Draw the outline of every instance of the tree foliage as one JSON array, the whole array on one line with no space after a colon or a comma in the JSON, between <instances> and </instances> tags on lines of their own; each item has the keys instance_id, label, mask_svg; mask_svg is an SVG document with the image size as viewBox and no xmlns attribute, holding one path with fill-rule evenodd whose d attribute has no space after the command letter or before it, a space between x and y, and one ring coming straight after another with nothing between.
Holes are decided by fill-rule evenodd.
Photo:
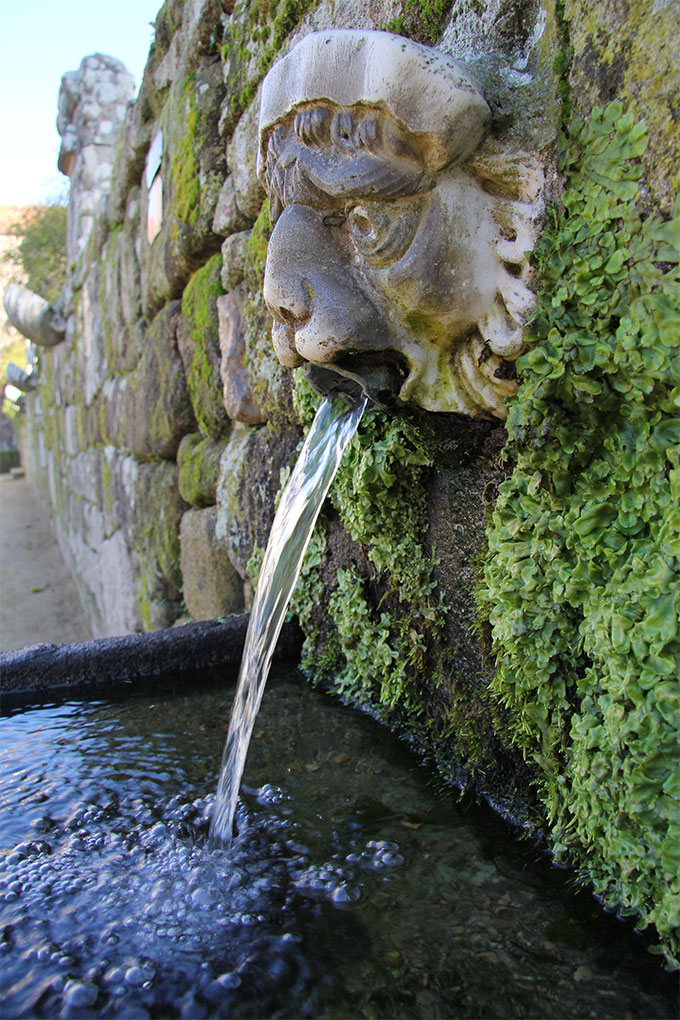
<instances>
[{"instance_id":1,"label":"tree foliage","mask_svg":"<svg viewBox=\"0 0 680 1020\"><path fill-rule=\"evenodd\" d=\"M16 268L16 279L52 303L58 298L66 278L66 208L60 204L36 207L16 222L10 232L19 239L16 247L10 250L6 257Z\"/></svg>"}]
</instances>

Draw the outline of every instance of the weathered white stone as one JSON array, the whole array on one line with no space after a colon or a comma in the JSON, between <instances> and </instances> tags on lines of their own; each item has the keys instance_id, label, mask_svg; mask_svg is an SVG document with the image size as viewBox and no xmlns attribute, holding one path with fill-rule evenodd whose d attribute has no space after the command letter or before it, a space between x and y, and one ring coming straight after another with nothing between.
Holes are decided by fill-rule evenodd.
<instances>
[{"instance_id":1,"label":"weathered white stone","mask_svg":"<svg viewBox=\"0 0 680 1020\"><path fill-rule=\"evenodd\" d=\"M100 475L100 455L98 450L86 450L80 452L70 461L69 470L69 484L72 490L90 503L99 504L101 480Z\"/></svg>"},{"instance_id":2,"label":"weathered white stone","mask_svg":"<svg viewBox=\"0 0 680 1020\"><path fill-rule=\"evenodd\" d=\"M92 504L85 502L82 507L83 533L83 537L85 542L92 550L96 552L102 549L106 537L105 520L103 513L97 507Z\"/></svg>"},{"instance_id":3,"label":"weathered white stone","mask_svg":"<svg viewBox=\"0 0 680 1020\"><path fill-rule=\"evenodd\" d=\"M99 301L100 283L100 266L96 262L88 275L82 290L79 309L80 327L80 343L77 348L79 365L83 378L83 386L86 403L90 404L106 377L106 361L102 331L101 308Z\"/></svg>"},{"instance_id":4,"label":"weathered white stone","mask_svg":"<svg viewBox=\"0 0 680 1020\"><path fill-rule=\"evenodd\" d=\"M254 219L245 214L239 207L236 188L233 178L230 174L225 179L218 196L212 226L213 232L225 236L244 231L252 225Z\"/></svg>"},{"instance_id":5,"label":"weathered white stone","mask_svg":"<svg viewBox=\"0 0 680 1020\"><path fill-rule=\"evenodd\" d=\"M331 30L308 35L268 72L262 86L258 173L269 189L270 214L275 224L269 243L263 293L273 318L272 339L279 360L286 368L308 363L308 374L318 388L359 387L380 404L397 397L432 411L454 412L472 417L506 417L505 399L516 390L512 363L524 350L523 325L535 305L527 252L535 241L537 220L542 208L540 163L492 149L478 153L492 116L478 84L465 67L443 53L388 33Z\"/></svg>"},{"instance_id":6,"label":"weathered white stone","mask_svg":"<svg viewBox=\"0 0 680 1020\"><path fill-rule=\"evenodd\" d=\"M240 118L227 149L227 159L234 186L236 206L243 215L252 222L257 216L267 194L257 176L257 160L259 125L259 110L256 100Z\"/></svg>"},{"instance_id":7,"label":"weathered white stone","mask_svg":"<svg viewBox=\"0 0 680 1020\"><path fill-rule=\"evenodd\" d=\"M104 209L109 189L113 161L125 107L134 92L134 80L119 60L100 54L84 57L78 70L63 74L59 93L57 127L62 140L58 163L59 169L71 179L67 223L67 255L69 262L78 259L84 249L92 229L94 215Z\"/></svg>"},{"instance_id":8,"label":"weathered white stone","mask_svg":"<svg viewBox=\"0 0 680 1020\"><path fill-rule=\"evenodd\" d=\"M139 588L138 567L134 553L129 548L120 530L103 542L96 563L100 576L106 579L101 586L99 600L101 611L103 636L112 636L143 630L138 609Z\"/></svg>"},{"instance_id":9,"label":"weathered white stone","mask_svg":"<svg viewBox=\"0 0 680 1020\"><path fill-rule=\"evenodd\" d=\"M64 410L64 443L65 451L69 456L74 457L79 453L80 449L77 430L77 412L75 406L67 406Z\"/></svg>"},{"instance_id":10,"label":"weathered white stone","mask_svg":"<svg viewBox=\"0 0 680 1020\"><path fill-rule=\"evenodd\" d=\"M225 292L229 291L238 286L243 280L248 242L251 236L251 230L244 230L227 237L222 246L221 252L222 256L221 282Z\"/></svg>"},{"instance_id":11,"label":"weathered white stone","mask_svg":"<svg viewBox=\"0 0 680 1020\"><path fill-rule=\"evenodd\" d=\"M4 291L4 307L10 322L26 338L43 347L54 347L63 341L65 334L65 323L61 317L44 298L27 288L15 283L10 283Z\"/></svg>"}]
</instances>

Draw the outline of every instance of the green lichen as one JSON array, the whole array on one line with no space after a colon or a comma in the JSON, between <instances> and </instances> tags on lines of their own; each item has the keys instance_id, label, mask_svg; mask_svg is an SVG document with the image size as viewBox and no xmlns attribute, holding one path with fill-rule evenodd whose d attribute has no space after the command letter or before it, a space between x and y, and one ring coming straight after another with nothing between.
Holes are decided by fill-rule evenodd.
<instances>
[{"instance_id":1,"label":"green lichen","mask_svg":"<svg viewBox=\"0 0 680 1020\"><path fill-rule=\"evenodd\" d=\"M195 225L199 219L201 192L198 161L194 149L199 126L199 117L194 98L194 79L190 76L184 84L183 97L183 123L185 129L174 142L170 167L170 176L172 187L172 201L175 220L179 224Z\"/></svg>"},{"instance_id":2,"label":"green lichen","mask_svg":"<svg viewBox=\"0 0 680 1020\"><path fill-rule=\"evenodd\" d=\"M292 404L292 380L289 372L281 367L271 344L271 318L264 301L262 289L267 255L267 247L272 228L270 223L268 201L265 201L253 227L248 241L244 269L244 288L245 358L250 386L255 403L262 412L273 431L290 426L295 419Z\"/></svg>"},{"instance_id":3,"label":"green lichen","mask_svg":"<svg viewBox=\"0 0 680 1020\"><path fill-rule=\"evenodd\" d=\"M269 202L265 200L248 238L245 271L250 282L260 285L264 277L267 255L268 243L272 232L272 228L269 216Z\"/></svg>"},{"instance_id":4,"label":"green lichen","mask_svg":"<svg viewBox=\"0 0 680 1020\"><path fill-rule=\"evenodd\" d=\"M181 583L179 536L181 516L186 507L177 493L177 468L169 465L146 465L141 468L135 485L132 527L132 545L139 561L139 583L138 608L145 631L158 628L159 609L161 620L178 615Z\"/></svg>"},{"instance_id":5,"label":"green lichen","mask_svg":"<svg viewBox=\"0 0 680 1020\"><path fill-rule=\"evenodd\" d=\"M318 0L243 0L235 6L222 49L222 60L230 65L229 78L233 91L230 103L232 117L234 123L253 100L259 83L269 69L289 34L299 23L305 14L317 5ZM257 60L255 74L245 74L253 59ZM251 49L252 44L256 46L256 50Z\"/></svg>"},{"instance_id":6,"label":"green lichen","mask_svg":"<svg viewBox=\"0 0 680 1020\"><path fill-rule=\"evenodd\" d=\"M552 210L546 232L535 253L543 293L526 335L532 349L518 362L523 384L509 411L509 453L515 461L514 475L502 485L489 532L489 553L480 600L491 622L498 669L489 694L510 710L512 738L536 771L556 853L578 863L601 897L657 926L670 961L678 958L680 910L680 781L677 768L677 733L680 726L680 364L676 355L680 316L680 207L672 220L641 216L637 203L647 129L615 102L584 121L574 120L560 156L567 183L561 208Z\"/></svg>"},{"instance_id":7,"label":"green lichen","mask_svg":"<svg viewBox=\"0 0 680 1020\"><path fill-rule=\"evenodd\" d=\"M673 3L656 3L650 6L648 0L629 0L623 5L609 3L596 5L583 0L564 0L564 17L575 52L569 80L580 110L588 114L593 107L606 104L610 99L619 99L636 119L644 119L648 129L649 145L642 157L646 187L664 213L671 215L674 202L672 183L680 161L680 119L677 106L677 9Z\"/></svg>"},{"instance_id":8,"label":"green lichen","mask_svg":"<svg viewBox=\"0 0 680 1020\"><path fill-rule=\"evenodd\" d=\"M182 298L182 312L186 320L191 339L191 349L185 355L186 380L197 423L204 436L224 434L230 423L225 411L219 365L218 319L216 305L217 299L223 292L220 280L221 255L217 254L192 276L184 291Z\"/></svg>"},{"instance_id":9,"label":"green lichen","mask_svg":"<svg viewBox=\"0 0 680 1020\"><path fill-rule=\"evenodd\" d=\"M384 25L384 30L394 32L430 46L434 46L440 37L446 25L453 6L453 0L404 0L402 13Z\"/></svg>"},{"instance_id":10,"label":"green lichen","mask_svg":"<svg viewBox=\"0 0 680 1020\"><path fill-rule=\"evenodd\" d=\"M224 442L217 442L207 439L200 433L194 433L185 437L180 444L177 457L179 469L178 483L180 495L189 504L196 507L207 507L215 504L217 485L221 455L224 449Z\"/></svg>"}]
</instances>

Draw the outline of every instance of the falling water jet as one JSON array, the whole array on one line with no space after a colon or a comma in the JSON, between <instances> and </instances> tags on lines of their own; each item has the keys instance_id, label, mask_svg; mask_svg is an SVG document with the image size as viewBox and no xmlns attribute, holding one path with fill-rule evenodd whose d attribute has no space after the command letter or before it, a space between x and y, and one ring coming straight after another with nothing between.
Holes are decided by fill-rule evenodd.
<instances>
[{"instance_id":1,"label":"falling water jet","mask_svg":"<svg viewBox=\"0 0 680 1020\"><path fill-rule=\"evenodd\" d=\"M320 509L339 466L344 451L356 431L367 403L366 396L351 399L343 395L336 394L327 396L320 405L276 513L262 565L249 623L237 689L232 709L210 829L210 839L222 846L231 842L237 798L250 739L265 687L271 660L287 609Z\"/></svg>"}]
</instances>

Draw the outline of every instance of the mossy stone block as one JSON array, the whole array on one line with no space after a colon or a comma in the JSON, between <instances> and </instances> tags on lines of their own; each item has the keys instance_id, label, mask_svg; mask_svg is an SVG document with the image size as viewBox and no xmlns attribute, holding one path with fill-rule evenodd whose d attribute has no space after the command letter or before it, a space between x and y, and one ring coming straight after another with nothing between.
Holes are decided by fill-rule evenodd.
<instances>
[{"instance_id":1,"label":"mossy stone block","mask_svg":"<svg viewBox=\"0 0 680 1020\"><path fill-rule=\"evenodd\" d=\"M182 318L178 330L179 347L184 365L188 389L199 428L205 437L224 435L228 430L230 423L224 404L220 371L221 356L218 334L217 298L223 293L220 279L221 269L221 256L217 254L195 273L185 289L182 299Z\"/></svg>"},{"instance_id":2,"label":"mossy stone block","mask_svg":"<svg viewBox=\"0 0 680 1020\"><path fill-rule=\"evenodd\" d=\"M680 37L677 7L672 3L650 3L646 0L632 0L624 4L614 0L601 0L595 5L584 0L564 0L564 14L573 53L569 77L574 106L584 116L588 116L594 108L619 99L636 120L644 120L649 134L649 145L641 157L646 182L655 204L667 214L672 212L675 199L673 183L680 161L680 117L678 113L678 67L680 63Z\"/></svg>"},{"instance_id":3,"label":"mossy stone block","mask_svg":"<svg viewBox=\"0 0 680 1020\"><path fill-rule=\"evenodd\" d=\"M280 485L281 471L290 466L300 435L298 430L289 430L274 437L267 428L235 423L221 461L217 492L217 536L226 542L232 564L244 580L248 578L248 563L256 546L265 549L274 515L275 497Z\"/></svg>"},{"instance_id":4,"label":"mossy stone block","mask_svg":"<svg viewBox=\"0 0 680 1020\"><path fill-rule=\"evenodd\" d=\"M185 501L195 507L207 507L215 504L220 461L226 445L226 440L207 439L198 431L184 437L180 444L177 455L179 470L178 482L180 494Z\"/></svg>"},{"instance_id":5,"label":"mossy stone block","mask_svg":"<svg viewBox=\"0 0 680 1020\"><path fill-rule=\"evenodd\" d=\"M127 448L140 460L162 459L174 461L181 438L196 427L177 339L177 329L180 316L180 302L171 302L155 318L149 328L141 361L128 379L124 392L125 440Z\"/></svg>"},{"instance_id":6,"label":"mossy stone block","mask_svg":"<svg viewBox=\"0 0 680 1020\"><path fill-rule=\"evenodd\" d=\"M177 490L178 466L166 464L140 464L136 473L130 508L130 520L128 533L139 564L139 589L138 608L145 630L156 629L160 626L169 626L181 612L181 579L179 534L182 514L188 509Z\"/></svg>"}]
</instances>

